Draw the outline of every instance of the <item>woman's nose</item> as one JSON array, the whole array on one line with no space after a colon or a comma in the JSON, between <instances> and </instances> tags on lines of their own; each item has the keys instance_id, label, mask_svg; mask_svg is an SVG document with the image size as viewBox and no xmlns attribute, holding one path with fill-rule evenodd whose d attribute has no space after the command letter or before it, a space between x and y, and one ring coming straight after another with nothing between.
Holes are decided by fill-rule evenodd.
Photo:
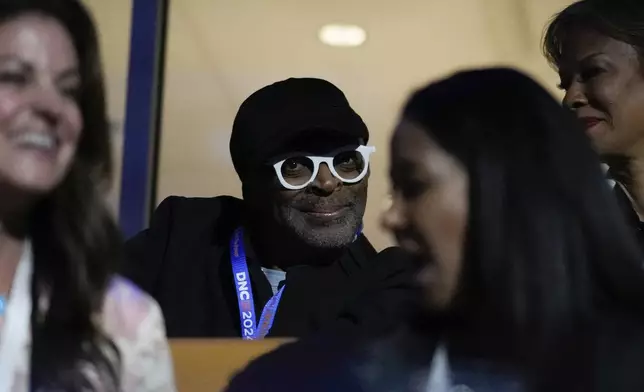
<instances>
[{"instance_id":1,"label":"woman's nose","mask_svg":"<svg viewBox=\"0 0 644 392\"><path fill-rule=\"evenodd\" d=\"M394 197L389 196L385 201L383 211L380 217L380 223L382 228L388 231L393 232L399 230L404 226L405 222L404 216L401 209L401 202Z\"/></svg>"},{"instance_id":2,"label":"woman's nose","mask_svg":"<svg viewBox=\"0 0 644 392\"><path fill-rule=\"evenodd\" d=\"M49 124L53 125L60 121L63 111L64 101L65 99L55 87L51 86L43 86L39 85L33 87L30 92L32 100L31 101L33 110Z\"/></svg>"},{"instance_id":3,"label":"woman's nose","mask_svg":"<svg viewBox=\"0 0 644 392\"><path fill-rule=\"evenodd\" d=\"M564 105L566 107L573 110L584 106L588 104L588 100L587 98L582 84L576 81L574 81L566 91L565 95L562 102Z\"/></svg>"}]
</instances>

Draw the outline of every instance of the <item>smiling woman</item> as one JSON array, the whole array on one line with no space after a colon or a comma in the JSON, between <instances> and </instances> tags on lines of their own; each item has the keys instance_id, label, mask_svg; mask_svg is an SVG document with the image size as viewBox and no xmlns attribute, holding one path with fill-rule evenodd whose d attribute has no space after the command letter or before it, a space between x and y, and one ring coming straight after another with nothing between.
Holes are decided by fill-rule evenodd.
<instances>
[{"instance_id":1,"label":"smiling woman","mask_svg":"<svg viewBox=\"0 0 644 392\"><path fill-rule=\"evenodd\" d=\"M116 276L114 270L121 257L122 244L119 233L104 202L103 190L110 181L112 172L109 124L107 120L102 72L95 28L90 16L77 0L8 0L0 2L0 295L7 297L6 311L0 317L0 390L93 390L110 391L138 389L174 390L171 364L159 307L135 286ZM142 355L155 358L152 365L139 361Z\"/></svg>"},{"instance_id":2,"label":"smiling woman","mask_svg":"<svg viewBox=\"0 0 644 392\"><path fill-rule=\"evenodd\" d=\"M639 0L582 0L571 5L559 13L548 26L544 40L544 51L549 61L559 72L561 80L560 87L565 91L564 104L575 112L602 158L610 167L610 173L619 185L614 189L627 217L644 249L644 223L644 130L644 30L644 8Z\"/></svg>"},{"instance_id":3,"label":"smiling woman","mask_svg":"<svg viewBox=\"0 0 644 392\"><path fill-rule=\"evenodd\" d=\"M4 128L5 143L0 144L0 170L5 178L22 188L45 192L59 182L66 172L75 150L83 123L79 108L76 103L80 82L77 57L74 48L60 25L52 20L28 14L1 25L0 36L4 45L0 45L0 123ZM32 107L47 116L41 119L25 107Z\"/></svg>"}]
</instances>

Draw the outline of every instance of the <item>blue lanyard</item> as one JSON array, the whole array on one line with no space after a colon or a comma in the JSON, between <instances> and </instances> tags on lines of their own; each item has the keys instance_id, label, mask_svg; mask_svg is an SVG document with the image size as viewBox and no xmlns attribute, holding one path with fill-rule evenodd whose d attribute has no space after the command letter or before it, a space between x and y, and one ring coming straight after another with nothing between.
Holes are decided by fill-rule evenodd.
<instances>
[{"instance_id":1,"label":"blue lanyard","mask_svg":"<svg viewBox=\"0 0 644 392\"><path fill-rule=\"evenodd\" d=\"M256 321L255 305L253 297L252 288L243 241L243 230L240 226L234 233L230 243L230 250L233 278L238 300L240 317L241 333L243 339L252 340L263 339L268 333L272 327L279 303L285 286L284 286L266 303L261 314L259 325Z\"/></svg>"},{"instance_id":2,"label":"blue lanyard","mask_svg":"<svg viewBox=\"0 0 644 392\"><path fill-rule=\"evenodd\" d=\"M262 311L260 318L259 325L256 321L256 315L251 283L243 240L243 228L240 227L236 229L230 242L230 254L234 284L238 300L242 338L246 340L254 340L263 339L268 333L272 327L279 303L285 287L284 284L275 295L267 302ZM362 226L361 224L354 240L358 238L362 231Z\"/></svg>"}]
</instances>

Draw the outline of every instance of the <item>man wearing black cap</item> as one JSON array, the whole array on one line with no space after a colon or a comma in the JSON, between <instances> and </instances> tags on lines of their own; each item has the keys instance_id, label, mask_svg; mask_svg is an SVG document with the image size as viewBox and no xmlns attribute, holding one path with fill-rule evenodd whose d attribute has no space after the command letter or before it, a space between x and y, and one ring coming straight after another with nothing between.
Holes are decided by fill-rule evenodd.
<instances>
[{"instance_id":1,"label":"man wearing black cap","mask_svg":"<svg viewBox=\"0 0 644 392\"><path fill-rule=\"evenodd\" d=\"M225 196L210 198L169 197L160 204L149 227L127 243L128 259L123 273L156 298L164 312L168 337L241 337L247 339L260 339L266 336L301 336L326 326L358 324L371 329L384 328L394 322L398 310L409 302L411 269L395 247L378 254L360 231L366 206L370 158L376 148L367 145L369 133L360 116L352 110L343 93L331 83L318 79L291 79L269 85L252 94L241 106L234 121L230 144L231 158L242 183L243 200Z\"/></svg>"}]
</instances>

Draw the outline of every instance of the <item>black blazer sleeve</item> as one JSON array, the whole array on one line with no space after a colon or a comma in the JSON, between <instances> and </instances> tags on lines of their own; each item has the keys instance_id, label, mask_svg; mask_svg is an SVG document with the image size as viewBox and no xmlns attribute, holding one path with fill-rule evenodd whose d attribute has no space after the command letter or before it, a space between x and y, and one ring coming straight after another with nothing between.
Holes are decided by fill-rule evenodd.
<instances>
[{"instance_id":1,"label":"black blazer sleeve","mask_svg":"<svg viewBox=\"0 0 644 392\"><path fill-rule=\"evenodd\" d=\"M157 208L152 217L150 227L142 231L126 242L125 246L126 256L126 260L122 268L121 274L125 277L129 279L154 297L159 276L163 268L165 260L165 252L169 241L169 237L172 229L173 208L177 198L175 197L168 197Z\"/></svg>"},{"instance_id":2,"label":"black blazer sleeve","mask_svg":"<svg viewBox=\"0 0 644 392\"><path fill-rule=\"evenodd\" d=\"M420 295L420 290L416 277L420 266L418 262L398 247L392 247L382 251L369 262L375 264L371 272L370 279L366 280L360 296L353 302L347 305L340 317L338 327L347 326L358 327L363 331L377 335L395 330L404 320L412 316L417 308Z\"/></svg>"}]
</instances>

